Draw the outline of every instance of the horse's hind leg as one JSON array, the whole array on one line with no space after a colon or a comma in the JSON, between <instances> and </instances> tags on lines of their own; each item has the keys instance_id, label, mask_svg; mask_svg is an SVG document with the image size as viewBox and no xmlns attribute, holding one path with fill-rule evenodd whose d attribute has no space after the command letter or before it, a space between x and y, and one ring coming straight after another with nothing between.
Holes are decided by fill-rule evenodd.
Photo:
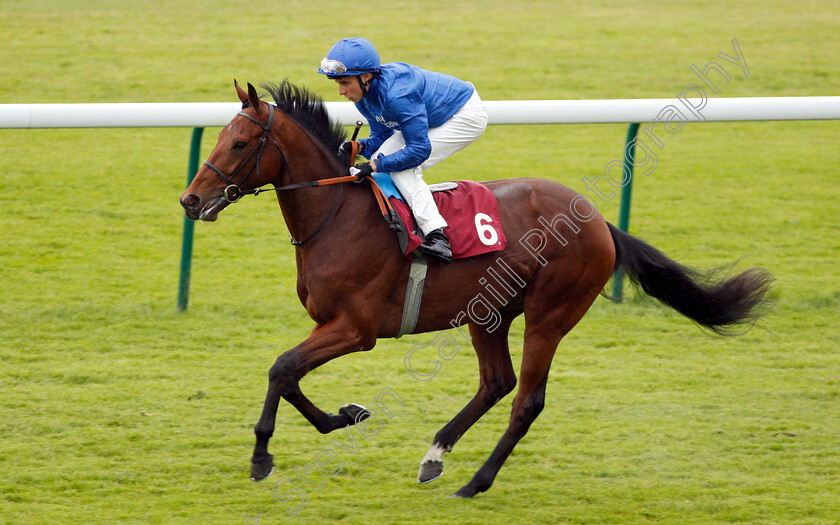
<instances>
[{"instance_id":1,"label":"horse's hind leg","mask_svg":"<svg viewBox=\"0 0 840 525\"><path fill-rule=\"evenodd\" d=\"M516 386L516 376L511 362L508 344L508 333L512 318L505 318L493 332L488 332L484 327L473 324L469 325L472 341L478 357L480 380L478 391L470 402L448 423L436 435L432 445L421 462L418 477L419 483L426 483L438 478L442 473L443 466L442 457L444 453L449 452L463 434L491 408Z\"/></svg>"},{"instance_id":2,"label":"horse's hind leg","mask_svg":"<svg viewBox=\"0 0 840 525\"><path fill-rule=\"evenodd\" d=\"M572 297L565 297L560 305L550 310L545 310L545 296L534 299L538 294L531 294L531 308L526 296L526 325L523 355L518 391L514 399L508 428L486 462L476 473L470 482L454 494L459 497L471 497L480 492L486 491L492 484L499 470L518 442L525 434L544 406L546 386L550 365L558 344L564 335L581 319L597 296L599 287ZM559 297L554 296L559 302Z\"/></svg>"}]
</instances>

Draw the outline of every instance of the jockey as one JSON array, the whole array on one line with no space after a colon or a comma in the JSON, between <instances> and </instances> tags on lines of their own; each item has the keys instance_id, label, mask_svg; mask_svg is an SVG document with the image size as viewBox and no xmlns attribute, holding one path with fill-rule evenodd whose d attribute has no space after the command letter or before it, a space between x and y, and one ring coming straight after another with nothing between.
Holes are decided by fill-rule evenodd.
<instances>
[{"instance_id":1,"label":"jockey","mask_svg":"<svg viewBox=\"0 0 840 525\"><path fill-rule=\"evenodd\" d=\"M362 38L346 38L335 44L322 61L318 72L337 82L340 94L353 102L370 125L370 138L358 140L359 152L371 162L358 165L362 175L369 175L373 172L389 173L411 209L426 239L419 250L447 264L452 261L452 250L448 239L443 231L448 225L440 214L430 191L422 176L422 172L472 143L484 132L487 124L487 113L473 85L448 75L429 71L404 63L381 63L374 45ZM344 142L342 151L351 147L350 142Z\"/></svg>"}]
</instances>

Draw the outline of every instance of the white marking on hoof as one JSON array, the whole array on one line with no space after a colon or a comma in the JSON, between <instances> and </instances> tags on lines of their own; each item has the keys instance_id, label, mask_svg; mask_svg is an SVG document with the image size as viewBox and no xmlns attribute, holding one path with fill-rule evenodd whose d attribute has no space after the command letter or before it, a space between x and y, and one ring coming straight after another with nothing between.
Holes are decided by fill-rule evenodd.
<instances>
[{"instance_id":1,"label":"white marking on hoof","mask_svg":"<svg viewBox=\"0 0 840 525\"><path fill-rule=\"evenodd\" d=\"M430 448L422 460L421 459L421 464L428 462L442 462L442 457L444 453L449 451L443 447L435 442Z\"/></svg>"},{"instance_id":2,"label":"white marking on hoof","mask_svg":"<svg viewBox=\"0 0 840 525\"><path fill-rule=\"evenodd\" d=\"M449 451L436 443L431 446L429 450L422 460L418 474L418 482L424 484L432 481L438 478L442 475L443 466L442 457L444 453Z\"/></svg>"}]
</instances>

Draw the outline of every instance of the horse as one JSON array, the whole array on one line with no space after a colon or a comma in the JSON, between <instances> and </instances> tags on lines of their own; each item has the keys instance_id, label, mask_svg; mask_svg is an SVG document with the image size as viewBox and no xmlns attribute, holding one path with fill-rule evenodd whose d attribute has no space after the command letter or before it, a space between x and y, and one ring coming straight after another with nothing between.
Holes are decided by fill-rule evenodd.
<instances>
[{"instance_id":1,"label":"horse","mask_svg":"<svg viewBox=\"0 0 840 525\"><path fill-rule=\"evenodd\" d=\"M593 206L570 188L542 178L515 178L484 183L496 198L505 235L511 240L503 250L443 264L430 260L418 319L413 334L467 326L478 361L479 387L473 398L435 436L419 467L418 482L432 481L443 473L443 458L474 423L518 385L506 430L487 460L454 496L469 498L490 488L504 462L544 407L549 368L560 341L581 320L615 271L621 271L645 292L705 328L726 335L753 324L765 313L772 275L756 267L733 276L702 272L680 265L655 248L609 224ZM315 324L310 334L299 344L281 354L269 369L267 396L254 430L256 441L251 461L251 480L262 481L274 471L273 456L267 451L281 397L291 404L322 434L362 422L371 412L357 404L344 405L335 415L318 408L300 391L299 380L310 371L334 359L355 352L372 350L379 338L396 338L400 329L410 263L398 247L394 234L386 225L368 184L347 173L350 160L337 154L348 133L329 118L322 98L287 81L261 84L274 100L273 105L260 99L255 87L247 83L247 91L233 81L242 108L219 134L218 143L179 200L191 220L215 221L221 211L244 195L274 190L295 250L298 297ZM513 320L524 313L525 321L522 360L518 379L512 365L507 333ZM513 277L508 298L488 293L486 272L494 263L503 264ZM487 321L492 309L496 314L493 324Z\"/></svg>"}]
</instances>

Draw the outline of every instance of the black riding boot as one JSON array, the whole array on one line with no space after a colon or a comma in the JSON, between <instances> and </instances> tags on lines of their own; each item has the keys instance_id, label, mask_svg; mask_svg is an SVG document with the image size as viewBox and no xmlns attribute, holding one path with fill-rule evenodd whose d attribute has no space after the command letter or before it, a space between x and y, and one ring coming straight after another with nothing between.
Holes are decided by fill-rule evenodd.
<instances>
[{"instance_id":1,"label":"black riding boot","mask_svg":"<svg viewBox=\"0 0 840 525\"><path fill-rule=\"evenodd\" d=\"M425 254L434 257L444 264L448 264L452 262L453 256L452 250L448 239L441 228L429 232L424 243L419 246L419 250Z\"/></svg>"}]
</instances>

